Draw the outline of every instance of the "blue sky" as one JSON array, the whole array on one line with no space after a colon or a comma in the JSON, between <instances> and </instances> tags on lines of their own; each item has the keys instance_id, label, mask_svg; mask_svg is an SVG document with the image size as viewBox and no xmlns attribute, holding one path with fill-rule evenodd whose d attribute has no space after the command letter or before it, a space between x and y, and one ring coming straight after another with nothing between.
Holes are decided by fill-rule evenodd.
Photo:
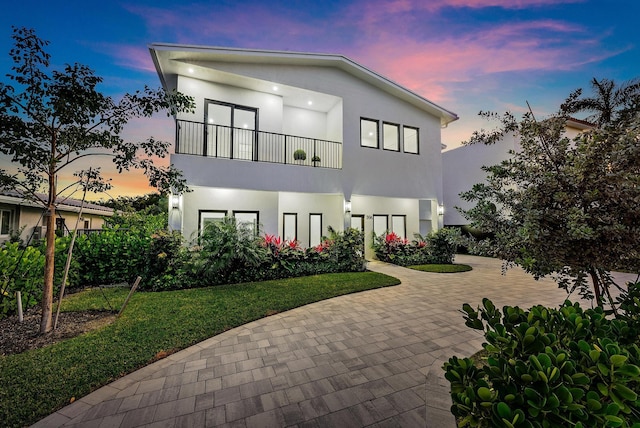
<instances>
[{"instance_id":1,"label":"blue sky","mask_svg":"<svg viewBox=\"0 0 640 428\"><path fill-rule=\"evenodd\" d=\"M146 48L149 43L161 42L343 54L456 113L461 117L442 132L442 141L450 147L457 146L475 130L487 125L476 116L480 110L524 112L527 100L539 117L552 113L573 89L586 87L592 77L623 81L640 76L640 36L637 19L640 14L640 3L633 0L418 0L266 1L262 0L190 2L149 1L107 2L69 0L62 2L26 1L6 2L0 19L0 76L4 76L11 66L8 55L12 25L34 28L41 37L51 42L49 48L54 66L77 62L89 65L104 79L103 91L114 96L148 85L160 85ZM150 121L131 124L127 131L131 138L159 137L170 139L174 130L170 120L159 117ZM146 192L137 174L116 178L113 194L133 194Z\"/></svg>"}]
</instances>

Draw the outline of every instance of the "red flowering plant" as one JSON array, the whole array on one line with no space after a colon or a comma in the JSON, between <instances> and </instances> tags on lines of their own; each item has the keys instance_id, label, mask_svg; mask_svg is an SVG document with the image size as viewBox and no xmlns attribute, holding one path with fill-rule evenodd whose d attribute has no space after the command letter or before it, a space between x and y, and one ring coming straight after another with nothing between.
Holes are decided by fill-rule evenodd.
<instances>
[{"instance_id":1,"label":"red flowering plant","mask_svg":"<svg viewBox=\"0 0 640 428\"><path fill-rule=\"evenodd\" d=\"M372 247L376 255L379 260L403 266L416 265L434 263L452 263L456 248L457 235L455 230L447 229L440 229L439 231L433 232L426 236L418 234L414 235L415 239L410 242L407 238L402 238L395 233L385 233L379 236L374 235Z\"/></svg>"}]
</instances>

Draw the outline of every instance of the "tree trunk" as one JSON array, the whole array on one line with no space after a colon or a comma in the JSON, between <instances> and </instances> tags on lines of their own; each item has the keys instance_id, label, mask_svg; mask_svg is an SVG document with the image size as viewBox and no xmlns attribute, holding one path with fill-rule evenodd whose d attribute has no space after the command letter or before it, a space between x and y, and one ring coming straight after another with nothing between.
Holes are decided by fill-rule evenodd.
<instances>
[{"instance_id":1,"label":"tree trunk","mask_svg":"<svg viewBox=\"0 0 640 428\"><path fill-rule=\"evenodd\" d=\"M49 187L47 206L48 211L46 237L44 280L41 307L42 313L41 317L40 330L41 334L48 333L52 328L53 295L54 283L55 259L55 241L56 207L55 205L57 192L56 184L55 163L51 162L48 175ZM52 144L52 160L55 156L55 138Z\"/></svg>"},{"instance_id":2,"label":"tree trunk","mask_svg":"<svg viewBox=\"0 0 640 428\"><path fill-rule=\"evenodd\" d=\"M589 271L592 281L594 290L594 294L596 301L597 306L603 307L602 288L602 284L598 275L598 274L594 268L590 268Z\"/></svg>"},{"instance_id":3,"label":"tree trunk","mask_svg":"<svg viewBox=\"0 0 640 428\"><path fill-rule=\"evenodd\" d=\"M44 275L44 281L41 305L42 311L42 315L40 327L40 333L48 333L52 328L52 316L53 296L55 257L55 206L52 202L48 208L46 239L45 264Z\"/></svg>"}]
</instances>

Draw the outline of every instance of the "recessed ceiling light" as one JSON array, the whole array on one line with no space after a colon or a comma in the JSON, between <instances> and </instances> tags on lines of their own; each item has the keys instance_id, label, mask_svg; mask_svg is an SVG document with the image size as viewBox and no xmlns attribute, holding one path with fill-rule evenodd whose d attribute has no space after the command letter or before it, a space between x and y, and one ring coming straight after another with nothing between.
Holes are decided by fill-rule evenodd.
<instances>
[{"instance_id":1,"label":"recessed ceiling light","mask_svg":"<svg viewBox=\"0 0 640 428\"><path fill-rule=\"evenodd\" d=\"M188 67L188 72L192 74L194 73L194 69L190 67L189 69Z\"/></svg>"},{"instance_id":2,"label":"recessed ceiling light","mask_svg":"<svg viewBox=\"0 0 640 428\"><path fill-rule=\"evenodd\" d=\"M279 90L278 86L275 86L274 84L273 89L274 91L278 91Z\"/></svg>"},{"instance_id":3,"label":"recessed ceiling light","mask_svg":"<svg viewBox=\"0 0 640 428\"><path fill-rule=\"evenodd\" d=\"M312 105L314 103L312 101L308 101L308 105Z\"/></svg>"}]
</instances>

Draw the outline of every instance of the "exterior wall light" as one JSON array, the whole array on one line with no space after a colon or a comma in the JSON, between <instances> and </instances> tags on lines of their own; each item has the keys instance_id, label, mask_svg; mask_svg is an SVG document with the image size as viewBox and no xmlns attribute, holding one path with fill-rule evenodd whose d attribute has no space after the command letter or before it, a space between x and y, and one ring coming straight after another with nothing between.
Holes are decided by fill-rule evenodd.
<instances>
[{"instance_id":1,"label":"exterior wall light","mask_svg":"<svg viewBox=\"0 0 640 428\"><path fill-rule=\"evenodd\" d=\"M445 211L445 208L443 204L439 204L437 208L437 213L439 216L443 216Z\"/></svg>"},{"instance_id":2,"label":"exterior wall light","mask_svg":"<svg viewBox=\"0 0 640 428\"><path fill-rule=\"evenodd\" d=\"M344 209L345 213L350 213L352 209L352 205L350 200L345 200L344 205Z\"/></svg>"},{"instance_id":3,"label":"exterior wall light","mask_svg":"<svg viewBox=\"0 0 640 428\"><path fill-rule=\"evenodd\" d=\"M170 201L172 209L179 209L180 203L180 195L173 195L173 193L170 197Z\"/></svg>"}]
</instances>

